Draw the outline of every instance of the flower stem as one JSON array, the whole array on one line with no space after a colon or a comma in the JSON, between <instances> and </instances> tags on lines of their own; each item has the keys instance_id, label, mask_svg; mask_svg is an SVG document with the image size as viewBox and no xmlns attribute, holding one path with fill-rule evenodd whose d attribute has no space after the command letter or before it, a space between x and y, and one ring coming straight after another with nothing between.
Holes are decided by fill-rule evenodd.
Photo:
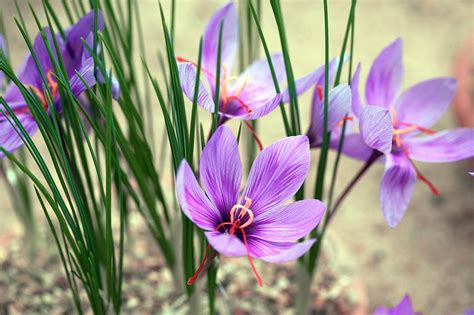
<instances>
[{"instance_id":1,"label":"flower stem","mask_svg":"<svg viewBox=\"0 0 474 315\"><path fill-rule=\"evenodd\" d=\"M367 171L375 162L382 154L378 151L374 150L369 158L363 166L350 182L339 196L334 205L329 211L326 217L324 226L322 230L325 230L328 224L335 214L336 211L350 192Z\"/></svg>"},{"instance_id":2,"label":"flower stem","mask_svg":"<svg viewBox=\"0 0 474 315\"><path fill-rule=\"evenodd\" d=\"M337 210L349 193L378 158L383 154L378 151L374 150L371 155L359 171L349 183L337 199L333 208L329 209L324 221L321 231L314 237L318 237L318 242L313 246L309 261L308 269L310 273L314 274L316 271L320 254L320 250L324 237L327 228L331 220L334 216Z\"/></svg>"}]
</instances>

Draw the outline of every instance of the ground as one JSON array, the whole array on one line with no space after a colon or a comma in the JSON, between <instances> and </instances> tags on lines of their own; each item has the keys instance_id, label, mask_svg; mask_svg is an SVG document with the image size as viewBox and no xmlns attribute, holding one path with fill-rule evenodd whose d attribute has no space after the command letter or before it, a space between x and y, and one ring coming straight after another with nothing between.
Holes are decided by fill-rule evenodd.
<instances>
[{"instance_id":1,"label":"ground","mask_svg":"<svg viewBox=\"0 0 474 315\"><path fill-rule=\"evenodd\" d=\"M424 164L418 166L424 175L432 180L441 191L441 197L433 197L428 188L419 182L405 218L395 230L386 226L380 210L378 189L383 167L377 164L345 201L329 233L341 249L341 257L355 275L363 279L371 309L380 304L396 304L406 292L411 295L416 308L428 314L462 314L463 309L474 306L474 201L473 192L474 180L467 175L469 167L466 161L447 165ZM426 79L451 75L456 52L473 30L473 3L468 0L401 0L359 0L357 9L354 60L362 62L362 79L366 77L369 65L380 49L399 36L404 40L404 87ZM282 4L292 60L296 75L304 75L323 62L324 50L323 13L321 2L285 0ZM211 12L225 1L177 1L176 49L179 55L192 58L196 55L199 37ZM148 46L148 56L152 66L158 69L158 62L153 62L156 50L163 46L158 25L159 13L155 0L140 1L142 16ZM350 1L330 1L330 50L333 57L339 52ZM4 16L12 51L13 64L18 66L26 50L12 21L14 9L13 1L7 0L7 4L1 9ZM18 225L3 182L0 187L0 236ZM259 132L265 146L283 136L283 128L274 128L282 122L278 112L261 120ZM278 39L269 4L264 1L264 30L272 51L279 50ZM361 165L357 162L344 158L339 172L338 191L345 185ZM304 126L308 119L310 94L300 99ZM442 129L456 127L449 111L435 129ZM317 154L315 151L312 168L317 164ZM43 224L42 214L38 212L38 223ZM34 21L27 19L28 24L32 26ZM231 124L234 129L238 124Z\"/></svg>"}]
</instances>

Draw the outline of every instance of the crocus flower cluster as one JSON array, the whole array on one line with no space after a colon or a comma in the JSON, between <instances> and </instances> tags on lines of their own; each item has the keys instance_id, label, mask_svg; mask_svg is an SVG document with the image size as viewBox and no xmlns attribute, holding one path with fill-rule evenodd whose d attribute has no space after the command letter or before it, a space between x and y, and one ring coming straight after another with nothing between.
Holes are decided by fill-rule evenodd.
<instances>
[{"instance_id":1,"label":"crocus flower cluster","mask_svg":"<svg viewBox=\"0 0 474 315\"><path fill-rule=\"evenodd\" d=\"M383 306L381 306L377 307L373 314L374 315L421 315L423 314L419 312L415 312L412 305L412 302L409 295L405 295L398 305L391 308L387 308Z\"/></svg>"},{"instance_id":2,"label":"crocus flower cluster","mask_svg":"<svg viewBox=\"0 0 474 315\"><path fill-rule=\"evenodd\" d=\"M456 83L453 78L438 78L424 81L413 86L399 96L403 76L402 55L402 40L398 39L382 50L370 69L365 88L366 102L362 103L359 97L358 86L361 66L356 69L352 83L352 106L355 117L359 120L360 134L351 134L347 135L343 152L352 157L367 161L375 149L385 159L385 171L382 179L380 195L383 214L389 226L394 227L400 222L408 207L417 178L426 184L435 195L439 195L438 189L420 173L412 160L437 163L457 161L474 156L474 128L461 128L437 132L431 129L432 125L438 121L449 105L454 95Z\"/></svg>"},{"instance_id":3,"label":"crocus flower cluster","mask_svg":"<svg viewBox=\"0 0 474 315\"><path fill-rule=\"evenodd\" d=\"M74 25L65 30L65 39L58 34L53 34L49 28L44 29L47 41L46 43L39 32L34 41L33 50L37 57L42 71L47 79L48 87L57 110L61 112L62 104L60 97L58 84L54 72L54 68L47 49L48 44L56 57L61 54L68 76L72 94L78 98L87 88L96 85L96 76L94 68L94 59L84 45L84 39L91 49L93 45L94 11L82 18ZM18 78L26 88L38 98L45 110L49 111L46 93L40 71L37 67L32 55L28 54L18 74ZM13 83L8 86L3 98L12 109L27 132L32 135L39 129L19 88ZM1 108L2 112L0 116L0 146L11 152L22 146L23 142L15 129L7 119L5 109ZM104 23L102 15L99 11L98 18L98 29L102 31ZM53 35L58 44L58 50L56 50L53 40ZM116 83L114 89L118 93Z\"/></svg>"},{"instance_id":4,"label":"crocus flower cluster","mask_svg":"<svg viewBox=\"0 0 474 315\"><path fill-rule=\"evenodd\" d=\"M216 251L225 256L247 256L260 286L262 281L254 266L252 257L271 263L281 263L295 260L306 252L316 240L297 242L317 226L325 211L325 205L317 200L304 200L287 204L303 183L309 169L310 161L309 142L307 136L296 136L283 139L268 146L257 156L252 166L246 186L241 194L242 165L236 139L228 127L221 126L216 131L202 152L199 167L202 189L187 161L182 162L177 173L176 192L180 207L187 217L203 230L210 245ZM195 280L205 263L206 257L195 276L187 282L191 284Z\"/></svg>"},{"instance_id":5,"label":"crocus flower cluster","mask_svg":"<svg viewBox=\"0 0 474 315\"><path fill-rule=\"evenodd\" d=\"M271 71L266 58L258 60L253 63L238 76L232 76L233 65L236 58L239 39L239 24L234 2L229 2L214 14L207 25L203 37L203 45L201 69L207 79L210 89L210 94L201 82L199 82L197 104L212 113L215 109L214 97L216 90L216 73L218 58L218 50L220 27L222 21L223 25L221 47L221 72L218 110L220 117L220 125L229 119L254 120L266 115L273 111L280 103L289 101L289 92L287 88L280 93L276 93ZM184 94L193 101L196 82L196 63L183 58L178 58L179 75ZM296 82L296 91L298 95L311 88L320 76L320 70L317 70ZM275 53L271 57L278 83L282 83L286 77L284 61L281 53Z\"/></svg>"}]
</instances>

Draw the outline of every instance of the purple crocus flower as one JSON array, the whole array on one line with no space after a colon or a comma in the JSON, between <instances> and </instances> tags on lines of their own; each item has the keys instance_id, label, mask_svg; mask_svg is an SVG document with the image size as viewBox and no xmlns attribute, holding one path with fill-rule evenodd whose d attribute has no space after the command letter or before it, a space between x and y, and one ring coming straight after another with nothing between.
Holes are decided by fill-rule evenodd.
<instances>
[{"instance_id":1,"label":"purple crocus flower","mask_svg":"<svg viewBox=\"0 0 474 315\"><path fill-rule=\"evenodd\" d=\"M247 256L260 285L262 281L253 264L252 257L271 263L282 263L294 260L304 254L316 240L297 242L317 226L325 211L325 205L317 200L305 200L287 204L288 200L294 195L303 183L308 171L310 163L309 141L306 136L289 137L274 143L260 152L252 166L245 189L240 193L242 173L242 167L236 139L230 130L224 126L219 126L204 149L200 160L199 171L203 191L186 160L182 162L177 173L176 192L179 204L185 215L199 227L204 230L208 241L214 250L225 256ZM205 262L206 257L194 277L188 280L189 285L196 279Z\"/></svg>"},{"instance_id":2,"label":"purple crocus flower","mask_svg":"<svg viewBox=\"0 0 474 315\"><path fill-rule=\"evenodd\" d=\"M263 58L254 62L237 77L231 75L237 52L239 38L238 33L239 24L234 2L229 2L217 11L210 20L204 32L201 69L208 81L211 92L209 93L202 82L199 83L197 101L199 105L210 112L214 112L215 106L213 99L215 94L218 41L221 21L223 21L223 26L221 48L221 66L219 112L221 119L220 124L231 118L247 120L257 119L272 112L282 101L286 103L289 99L288 89L279 94L276 93L269 65L267 59ZM196 78L196 64L183 58L177 58L179 62L178 68L182 88L184 93L189 99L193 101ZM281 52L271 56L275 71L276 77L279 83L283 82L286 77L284 62ZM301 94L312 86L317 78L313 73L297 83L297 95Z\"/></svg>"},{"instance_id":3,"label":"purple crocus flower","mask_svg":"<svg viewBox=\"0 0 474 315\"><path fill-rule=\"evenodd\" d=\"M398 39L382 50L370 69L365 89L366 105L362 105L359 97L358 86L360 66L356 70L352 83L353 111L359 122L360 134L351 134L346 137L343 153L366 161L375 149L385 156L385 170L381 184L381 204L384 217L390 227L395 227L404 216L413 192L417 178L429 186L435 195L440 194L435 186L418 171L412 160L427 162L449 162L461 160L474 156L474 128L461 128L436 132L429 128L440 119L452 100L455 91L456 81L452 78L437 78L418 83L398 96L402 82L403 71L402 62L402 40Z\"/></svg>"},{"instance_id":4,"label":"purple crocus flower","mask_svg":"<svg viewBox=\"0 0 474 315\"><path fill-rule=\"evenodd\" d=\"M381 306L377 307L373 314L374 315L422 315L422 313L414 311L411 300L409 296L410 295L405 295L398 305L392 308L387 308L383 306Z\"/></svg>"},{"instance_id":5,"label":"purple crocus flower","mask_svg":"<svg viewBox=\"0 0 474 315\"><path fill-rule=\"evenodd\" d=\"M59 51L57 51L53 43L53 35L49 28L43 29L48 41L55 56L60 54L63 58L73 96L79 97L88 87L96 84L96 79L94 73L94 60L84 48L81 39L88 37L91 32L91 13L81 19L78 23L66 30L66 37L64 41L58 34L54 35L57 42ZM8 87L3 97L14 112L27 132L32 136L38 129L37 124L27 105L19 88L13 82ZM32 55L28 54L18 74L18 78L41 102L45 110L49 110L42 79ZM36 37L33 45L33 49L37 57L42 70L46 76L50 92L57 109L61 110L61 102L57 82L54 73L54 69L47 50L45 42L39 33ZM5 116L7 115L4 108L0 108L2 112L0 118L0 146L11 153L23 145L21 138ZM99 24L100 26L102 17L100 14ZM4 156L1 152L0 158Z\"/></svg>"}]
</instances>

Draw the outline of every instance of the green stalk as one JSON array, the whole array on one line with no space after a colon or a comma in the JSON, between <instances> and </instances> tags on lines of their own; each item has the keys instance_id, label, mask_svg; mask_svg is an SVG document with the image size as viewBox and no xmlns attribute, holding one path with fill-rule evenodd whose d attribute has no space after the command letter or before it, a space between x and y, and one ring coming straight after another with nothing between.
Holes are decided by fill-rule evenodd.
<instances>
[{"instance_id":1,"label":"green stalk","mask_svg":"<svg viewBox=\"0 0 474 315\"><path fill-rule=\"evenodd\" d=\"M351 8L350 17L348 21L346 30L346 34L344 38L343 49L341 53L341 60L343 60L344 53L345 49L345 45L347 41L347 35L350 30L350 56L348 76L348 81L350 86L352 77L353 53L354 42L355 24L355 7L358 0L353 0ZM331 209L335 187L337 179L337 175L340 161L341 155L343 149L346 129L348 121L344 120L341 132L335 163L333 169L331 183L329 191L328 202L328 209ZM335 86L339 83L342 66L342 64L338 69L336 77Z\"/></svg>"},{"instance_id":2,"label":"green stalk","mask_svg":"<svg viewBox=\"0 0 474 315\"><path fill-rule=\"evenodd\" d=\"M301 127L299 109L296 88L295 80L291 63L286 35L282 13L279 0L271 0L270 2L271 4L278 30L285 66L286 73L287 77L288 88L290 99L291 116L292 124L292 131L293 135L297 135L301 134Z\"/></svg>"},{"instance_id":3,"label":"green stalk","mask_svg":"<svg viewBox=\"0 0 474 315\"><path fill-rule=\"evenodd\" d=\"M322 200L323 195L324 181L329 146L330 134L328 131L328 101L329 79L329 30L328 7L327 0L323 0L324 10L325 36L325 75L324 98L324 112L323 135L323 141L318 166L317 177L315 185L315 191L314 195L315 199ZM309 254L308 271L312 274L314 270L317 251L317 247L313 246L310 250ZM311 238L317 237L317 229L314 229L311 233ZM319 239L318 244L321 243Z\"/></svg>"},{"instance_id":4,"label":"green stalk","mask_svg":"<svg viewBox=\"0 0 474 315\"><path fill-rule=\"evenodd\" d=\"M251 1L252 0L248 0L249 7L251 11L254 20L257 27L258 33L264 49L265 53L270 69L272 77L276 92L278 93L282 92L280 90L279 83L277 79L275 70L267 44L262 30L258 15ZM290 126L285 108L283 103L280 103L280 109L285 129L286 135L291 136L293 132Z\"/></svg>"},{"instance_id":5,"label":"green stalk","mask_svg":"<svg viewBox=\"0 0 474 315\"><path fill-rule=\"evenodd\" d=\"M219 29L219 33L217 51L216 77L215 96L214 102L215 104L212 123L211 134L211 135L214 133L218 126L219 114L220 92L220 87L221 67L222 69L221 60L222 37L223 26L224 21L221 21L220 24Z\"/></svg>"}]
</instances>

